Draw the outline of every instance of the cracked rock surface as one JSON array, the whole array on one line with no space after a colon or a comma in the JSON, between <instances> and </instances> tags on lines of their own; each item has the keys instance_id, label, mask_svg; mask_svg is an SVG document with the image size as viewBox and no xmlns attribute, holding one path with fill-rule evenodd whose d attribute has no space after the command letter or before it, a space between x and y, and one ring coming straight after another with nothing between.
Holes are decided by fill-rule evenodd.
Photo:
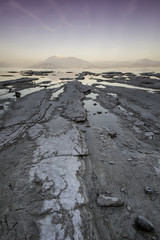
<instances>
[{"instance_id":1,"label":"cracked rock surface","mask_svg":"<svg viewBox=\"0 0 160 240\"><path fill-rule=\"evenodd\" d=\"M159 240L160 232L159 227L160 223L159 214L160 208L159 199L160 186L159 182L160 176L160 119L159 104L160 96L158 91L153 93L138 89L124 88L113 86L101 86L101 81L106 83L107 76L114 80L117 75L117 82L126 81L123 73L106 73L95 83L95 73L83 72L80 80L66 82L40 90L16 99L0 99L0 136L0 227L0 239L5 240L94 240L121 240L125 239L132 240ZM140 79L130 74L132 85L138 86L142 85L142 81L136 82ZM17 91L25 90L19 81L13 83ZM93 77L93 84L85 83L88 76ZM29 79L26 88L31 84ZM154 80L153 85L159 86Z\"/></svg>"}]
</instances>

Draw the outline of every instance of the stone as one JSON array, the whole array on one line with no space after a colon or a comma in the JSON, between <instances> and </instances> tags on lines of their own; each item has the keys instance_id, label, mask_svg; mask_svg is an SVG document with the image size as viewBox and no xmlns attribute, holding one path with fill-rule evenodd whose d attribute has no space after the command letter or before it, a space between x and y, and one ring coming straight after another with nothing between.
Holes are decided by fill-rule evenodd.
<instances>
[{"instance_id":1,"label":"stone","mask_svg":"<svg viewBox=\"0 0 160 240\"><path fill-rule=\"evenodd\" d=\"M126 193L127 193L126 187L121 187L120 191Z\"/></svg>"},{"instance_id":2,"label":"stone","mask_svg":"<svg viewBox=\"0 0 160 240\"><path fill-rule=\"evenodd\" d=\"M154 226L153 225L148 219L143 216L139 215L135 220L135 224L137 227L138 228L143 231L148 231L149 232L153 230L154 230Z\"/></svg>"},{"instance_id":3,"label":"stone","mask_svg":"<svg viewBox=\"0 0 160 240\"><path fill-rule=\"evenodd\" d=\"M121 234L122 239L123 238L128 238L128 234L124 232Z\"/></svg>"},{"instance_id":4,"label":"stone","mask_svg":"<svg viewBox=\"0 0 160 240\"><path fill-rule=\"evenodd\" d=\"M15 94L16 98L20 98L21 94L20 92L15 92Z\"/></svg>"},{"instance_id":5,"label":"stone","mask_svg":"<svg viewBox=\"0 0 160 240\"><path fill-rule=\"evenodd\" d=\"M98 114L102 114L102 112L101 111L97 111Z\"/></svg>"},{"instance_id":6,"label":"stone","mask_svg":"<svg viewBox=\"0 0 160 240\"><path fill-rule=\"evenodd\" d=\"M144 190L145 193L148 194L152 194L153 192L150 187L145 187Z\"/></svg>"},{"instance_id":7,"label":"stone","mask_svg":"<svg viewBox=\"0 0 160 240\"><path fill-rule=\"evenodd\" d=\"M115 197L111 197L106 195L99 195L97 199L97 204L102 207L119 207L123 205L125 203L120 199Z\"/></svg>"},{"instance_id":8,"label":"stone","mask_svg":"<svg viewBox=\"0 0 160 240\"><path fill-rule=\"evenodd\" d=\"M132 207L129 205L126 206L126 207L129 212L133 211L132 210Z\"/></svg>"},{"instance_id":9,"label":"stone","mask_svg":"<svg viewBox=\"0 0 160 240\"><path fill-rule=\"evenodd\" d=\"M130 158L128 158L127 161L129 161L129 162L133 160Z\"/></svg>"}]
</instances>

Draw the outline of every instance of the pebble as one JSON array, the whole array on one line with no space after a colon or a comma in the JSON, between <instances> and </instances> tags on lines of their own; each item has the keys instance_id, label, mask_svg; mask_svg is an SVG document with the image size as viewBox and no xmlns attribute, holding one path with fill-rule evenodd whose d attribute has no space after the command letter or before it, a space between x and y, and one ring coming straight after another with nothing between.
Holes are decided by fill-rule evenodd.
<instances>
[{"instance_id":1,"label":"pebble","mask_svg":"<svg viewBox=\"0 0 160 240\"><path fill-rule=\"evenodd\" d=\"M121 187L120 191L126 193L127 191L126 192L126 187Z\"/></svg>"},{"instance_id":2,"label":"pebble","mask_svg":"<svg viewBox=\"0 0 160 240\"><path fill-rule=\"evenodd\" d=\"M128 234L126 233L122 233L121 236L123 238L128 238Z\"/></svg>"},{"instance_id":3,"label":"pebble","mask_svg":"<svg viewBox=\"0 0 160 240\"><path fill-rule=\"evenodd\" d=\"M109 162L109 164L113 165L115 163L113 162Z\"/></svg>"},{"instance_id":4,"label":"pebble","mask_svg":"<svg viewBox=\"0 0 160 240\"><path fill-rule=\"evenodd\" d=\"M97 204L102 207L118 207L123 205L124 203L121 199L114 197L112 197L104 195L99 195L97 199Z\"/></svg>"},{"instance_id":5,"label":"pebble","mask_svg":"<svg viewBox=\"0 0 160 240\"><path fill-rule=\"evenodd\" d=\"M126 206L126 207L129 212L132 211L132 207L129 205Z\"/></svg>"},{"instance_id":6,"label":"pebble","mask_svg":"<svg viewBox=\"0 0 160 240\"><path fill-rule=\"evenodd\" d=\"M139 215L135 220L135 223L138 228L144 231L149 231L147 232L154 230L154 226L153 225L148 219L143 216Z\"/></svg>"},{"instance_id":7,"label":"pebble","mask_svg":"<svg viewBox=\"0 0 160 240\"><path fill-rule=\"evenodd\" d=\"M152 194L153 192L150 187L145 187L144 190L145 193L148 194Z\"/></svg>"},{"instance_id":8,"label":"pebble","mask_svg":"<svg viewBox=\"0 0 160 240\"><path fill-rule=\"evenodd\" d=\"M102 114L102 112L101 111L97 111L98 114Z\"/></svg>"},{"instance_id":9,"label":"pebble","mask_svg":"<svg viewBox=\"0 0 160 240\"><path fill-rule=\"evenodd\" d=\"M133 160L130 158L126 160L129 161L129 162Z\"/></svg>"}]
</instances>

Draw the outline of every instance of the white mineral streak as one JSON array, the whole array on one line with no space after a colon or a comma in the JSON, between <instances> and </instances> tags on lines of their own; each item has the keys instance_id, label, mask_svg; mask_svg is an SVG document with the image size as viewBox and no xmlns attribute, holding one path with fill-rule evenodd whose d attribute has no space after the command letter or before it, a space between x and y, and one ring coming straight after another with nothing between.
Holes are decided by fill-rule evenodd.
<instances>
[{"instance_id":1,"label":"white mineral streak","mask_svg":"<svg viewBox=\"0 0 160 240\"><path fill-rule=\"evenodd\" d=\"M156 164L159 166L154 167L154 168L158 175L160 175L160 159L158 159L158 163Z\"/></svg>"},{"instance_id":2,"label":"white mineral streak","mask_svg":"<svg viewBox=\"0 0 160 240\"><path fill-rule=\"evenodd\" d=\"M53 93L50 99L50 100L54 100L59 97L60 94L64 92L64 88L62 88Z\"/></svg>"},{"instance_id":3,"label":"white mineral streak","mask_svg":"<svg viewBox=\"0 0 160 240\"><path fill-rule=\"evenodd\" d=\"M41 210L43 213L48 210L49 214L45 214L40 221L41 229L41 240L68 239L68 240L73 238L79 240L83 239L81 231L81 216L78 207L86 202L86 197L81 193L83 190L80 181L76 176L82 167L83 161L78 158L79 155L86 155L88 152L83 138L79 129L74 127L60 132L56 134L43 129L43 134L36 139L37 148L34 153L34 164L30 171L30 177L31 183L36 177L42 181L42 191L46 193L46 199L43 203L43 209ZM38 124L37 134L33 126L33 133L31 135L32 127L30 131L30 136L34 137L39 135L42 130ZM69 216L71 227L73 230L72 235L67 234L68 228L66 216ZM52 197L47 198L47 194Z\"/></svg>"}]
</instances>

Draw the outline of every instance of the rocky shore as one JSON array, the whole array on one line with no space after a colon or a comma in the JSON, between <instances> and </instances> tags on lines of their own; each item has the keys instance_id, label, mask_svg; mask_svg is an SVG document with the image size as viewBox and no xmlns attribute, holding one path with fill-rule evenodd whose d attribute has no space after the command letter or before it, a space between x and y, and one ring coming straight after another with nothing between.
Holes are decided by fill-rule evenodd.
<instances>
[{"instance_id":1,"label":"rocky shore","mask_svg":"<svg viewBox=\"0 0 160 240\"><path fill-rule=\"evenodd\" d=\"M52 71L45 72L41 71L24 71L20 74L26 77L15 79L0 81L0 181L1 185L0 192L0 240L7 240L55 240L92 240L160 240L160 220L159 216L160 208L160 94L160 73L144 73L137 75L132 73L112 72L95 73L89 71L78 73L67 72L61 76ZM52 79L59 75L57 82Z\"/></svg>"}]
</instances>

